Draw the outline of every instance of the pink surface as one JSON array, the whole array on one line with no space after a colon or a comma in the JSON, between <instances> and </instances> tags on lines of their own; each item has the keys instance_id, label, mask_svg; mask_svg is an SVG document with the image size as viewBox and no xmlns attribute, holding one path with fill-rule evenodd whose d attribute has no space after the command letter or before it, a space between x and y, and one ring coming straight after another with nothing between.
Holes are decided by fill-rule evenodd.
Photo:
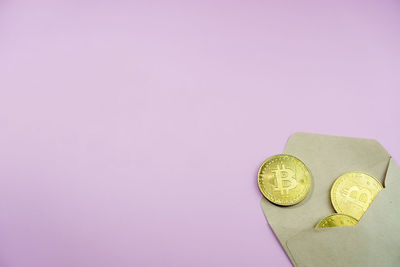
<instances>
[{"instance_id":1,"label":"pink surface","mask_svg":"<svg viewBox=\"0 0 400 267\"><path fill-rule=\"evenodd\" d=\"M23 2L2 0L0 8L0 267L173 266L291 266L263 216L259 203L261 196L256 186L256 174L259 164L268 156L282 152L286 140L292 132L302 131L378 139L396 159L400 161L400 92L400 3L395 1L294 1L290 4L283 1L197 1L193 3L170 1L103 1Z\"/></svg>"}]
</instances>

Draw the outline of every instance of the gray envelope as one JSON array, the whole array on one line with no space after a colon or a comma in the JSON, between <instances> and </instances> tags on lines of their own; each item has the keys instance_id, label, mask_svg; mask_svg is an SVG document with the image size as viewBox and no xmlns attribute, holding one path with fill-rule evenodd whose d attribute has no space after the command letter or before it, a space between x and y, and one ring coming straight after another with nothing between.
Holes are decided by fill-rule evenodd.
<instances>
[{"instance_id":1,"label":"gray envelope","mask_svg":"<svg viewBox=\"0 0 400 267\"><path fill-rule=\"evenodd\" d=\"M312 188L307 198L297 205L289 207L279 207L262 198L261 203L264 214L294 266L400 266L400 169L391 158L384 148L375 140L331 136L302 133L295 133L289 139L283 153L295 156L302 160L311 172L313 180ZM323 218L335 212L330 202L330 190L334 181L342 174L351 171L360 171L372 175L384 185L384 189L380 192L360 221L356 226L315 229L315 225Z\"/></svg>"}]
</instances>

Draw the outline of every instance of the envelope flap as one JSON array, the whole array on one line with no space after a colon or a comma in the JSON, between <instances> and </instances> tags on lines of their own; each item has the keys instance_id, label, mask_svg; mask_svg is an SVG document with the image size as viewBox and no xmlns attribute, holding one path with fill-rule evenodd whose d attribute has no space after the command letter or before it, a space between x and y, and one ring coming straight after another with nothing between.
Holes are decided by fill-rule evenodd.
<instances>
[{"instance_id":1,"label":"envelope flap","mask_svg":"<svg viewBox=\"0 0 400 267\"><path fill-rule=\"evenodd\" d=\"M287 241L287 245L294 261L297 266L398 266L400 262L400 213L398 213L400 205L400 169L391 159L386 178L387 187L379 193L361 220L356 226L350 227L342 227L322 229L309 229L302 232Z\"/></svg>"},{"instance_id":2,"label":"envelope flap","mask_svg":"<svg viewBox=\"0 0 400 267\"><path fill-rule=\"evenodd\" d=\"M296 133L290 137L285 148L284 153L295 156L302 160L310 170L313 178L312 188L307 198L297 205L289 207L280 207L273 204L264 199L261 202L261 206L268 221L289 257L293 260L286 244L288 239L299 233L313 228L319 220L335 212L330 201L330 190L331 186L337 177L344 173L352 171L361 171L369 174L375 177L382 182L386 172L390 156L382 146L374 140L301 133Z\"/></svg>"}]
</instances>

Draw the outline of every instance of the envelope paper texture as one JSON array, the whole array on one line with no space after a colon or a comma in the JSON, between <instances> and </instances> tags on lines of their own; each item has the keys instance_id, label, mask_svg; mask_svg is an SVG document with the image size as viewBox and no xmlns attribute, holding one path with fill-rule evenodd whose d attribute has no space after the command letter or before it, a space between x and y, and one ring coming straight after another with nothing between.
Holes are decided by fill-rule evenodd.
<instances>
[{"instance_id":1,"label":"envelope paper texture","mask_svg":"<svg viewBox=\"0 0 400 267\"><path fill-rule=\"evenodd\" d=\"M312 187L306 199L296 205L288 207L279 207L262 198L261 204L265 217L291 260L294 266L400 266L400 169L391 158L385 149L375 140L300 133L296 133L290 137L284 150L285 154L293 155L303 161L310 170L312 177ZM352 171L360 171L371 175L381 182L384 187L379 193L357 225L353 226L315 229L316 224L326 216L335 213L330 200L330 190L333 183L340 175Z\"/></svg>"}]
</instances>

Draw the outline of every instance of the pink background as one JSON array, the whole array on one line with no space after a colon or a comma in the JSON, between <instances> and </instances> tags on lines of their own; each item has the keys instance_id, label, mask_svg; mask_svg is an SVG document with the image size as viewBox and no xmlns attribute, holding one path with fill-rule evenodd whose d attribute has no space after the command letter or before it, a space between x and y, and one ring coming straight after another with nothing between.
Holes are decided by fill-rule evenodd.
<instances>
[{"instance_id":1,"label":"pink background","mask_svg":"<svg viewBox=\"0 0 400 267\"><path fill-rule=\"evenodd\" d=\"M251 1L80 1L20 1L2 0L0 4L0 267L205 266L291 266L263 216L259 203L261 196L256 185L256 171L265 158L281 152L290 133L301 131L378 139L399 162L400 156L400 15L400 3L395 1Z\"/></svg>"}]
</instances>

